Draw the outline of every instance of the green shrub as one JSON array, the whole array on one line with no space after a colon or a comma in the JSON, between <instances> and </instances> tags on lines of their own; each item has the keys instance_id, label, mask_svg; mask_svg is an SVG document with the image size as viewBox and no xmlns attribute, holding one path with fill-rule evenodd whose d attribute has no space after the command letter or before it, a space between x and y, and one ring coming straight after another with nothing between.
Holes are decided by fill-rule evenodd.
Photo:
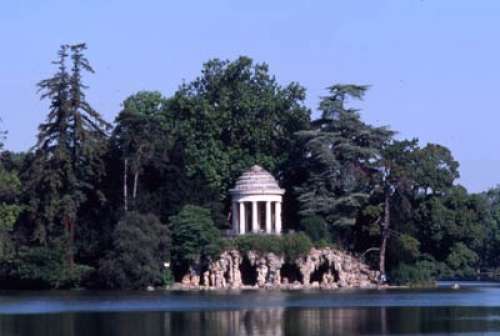
<instances>
[{"instance_id":1,"label":"green shrub","mask_svg":"<svg viewBox=\"0 0 500 336\"><path fill-rule=\"evenodd\" d=\"M400 263L396 268L391 271L390 276L390 282L397 285L422 286L426 286L433 285L435 280L436 275L438 266L436 263L428 260L421 260L412 265L404 263Z\"/></svg>"},{"instance_id":2,"label":"green shrub","mask_svg":"<svg viewBox=\"0 0 500 336\"><path fill-rule=\"evenodd\" d=\"M283 241L280 236L270 235L247 234L245 235L239 236L233 239L230 243L231 246L243 253L250 251L275 253L279 255L283 253Z\"/></svg>"},{"instance_id":3,"label":"green shrub","mask_svg":"<svg viewBox=\"0 0 500 336\"><path fill-rule=\"evenodd\" d=\"M321 240L314 242L314 246L320 249L322 248L331 247L335 247L335 244L333 244L329 241L325 239L321 239Z\"/></svg>"},{"instance_id":4,"label":"green shrub","mask_svg":"<svg viewBox=\"0 0 500 336\"><path fill-rule=\"evenodd\" d=\"M396 246L396 250L398 255L397 258L403 262L410 263L414 262L420 255L420 243L417 239L410 235L406 234L401 234L393 241Z\"/></svg>"},{"instance_id":5,"label":"green shrub","mask_svg":"<svg viewBox=\"0 0 500 336\"><path fill-rule=\"evenodd\" d=\"M99 263L99 275L105 286L111 288L144 288L148 286L163 285L165 280L165 268L164 263L169 260L170 237L168 228L158 220L158 218L151 214L143 215L135 212L131 212L126 214L122 220L118 223L113 233L113 248L103 260Z\"/></svg>"},{"instance_id":6,"label":"green shrub","mask_svg":"<svg viewBox=\"0 0 500 336\"><path fill-rule=\"evenodd\" d=\"M61 244L52 244L51 246L27 247L21 248L11 261L9 278L14 279L18 279L19 283L31 283L30 287L41 288L67 288L78 287L84 278L93 271L92 267L76 264L69 268L65 251Z\"/></svg>"},{"instance_id":7,"label":"green shrub","mask_svg":"<svg viewBox=\"0 0 500 336\"><path fill-rule=\"evenodd\" d=\"M172 271L170 267L166 268L165 269L163 275L163 283L165 286L169 286L173 284L174 282L174 277Z\"/></svg>"},{"instance_id":8,"label":"green shrub","mask_svg":"<svg viewBox=\"0 0 500 336\"><path fill-rule=\"evenodd\" d=\"M254 251L262 253L272 253L285 256L289 260L295 260L296 258L309 252L313 245L309 237L303 233L290 233L292 234L278 235L265 235L251 234L239 236L227 241L226 246L236 249L243 253L250 251Z\"/></svg>"},{"instance_id":9,"label":"green shrub","mask_svg":"<svg viewBox=\"0 0 500 336\"><path fill-rule=\"evenodd\" d=\"M220 232L215 226L209 210L201 207L190 205L185 205L178 214L170 218L170 226L172 233L172 260L178 266L190 266L204 261L219 254L223 248Z\"/></svg>"},{"instance_id":10,"label":"green shrub","mask_svg":"<svg viewBox=\"0 0 500 336\"><path fill-rule=\"evenodd\" d=\"M459 242L454 244L450 250L450 252L446 259L446 263L452 272L454 277L465 278L471 278L477 275L475 269L479 260L479 256L475 252L470 249L462 242Z\"/></svg>"},{"instance_id":11,"label":"green shrub","mask_svg":"<svg viewBox=\"0 0 500 336\"><path fill-rule=\"evenodd\" d=\"M313 246L311 240L306 234L302 233L296 233L294 234L287 234L282 237L283 243L284 253L288 260L292 261L306 254L310 251Z\"/></svg>"}]
</instances>

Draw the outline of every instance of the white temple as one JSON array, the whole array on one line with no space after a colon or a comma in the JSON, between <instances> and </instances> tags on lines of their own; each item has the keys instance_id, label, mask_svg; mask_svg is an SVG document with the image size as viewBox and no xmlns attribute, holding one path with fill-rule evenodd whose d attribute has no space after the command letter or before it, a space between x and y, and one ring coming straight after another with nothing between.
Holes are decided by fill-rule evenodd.
<instances>
[{"instance_id":1,"label":"white temple","mask_svg":"<svg viewBox=\"0 0 500 336\"><path fill-rule=\"evenodd\" d=\"M281 234L282 228L282 221L281 217L282 207L282 196L286 191L280 188L274 177L268 172L258 165L254 165L240 177L237 180L234 188L230 190L232 198L232 222L234 235L240 235L251 233Z\"/></svg>"}]
</instances>

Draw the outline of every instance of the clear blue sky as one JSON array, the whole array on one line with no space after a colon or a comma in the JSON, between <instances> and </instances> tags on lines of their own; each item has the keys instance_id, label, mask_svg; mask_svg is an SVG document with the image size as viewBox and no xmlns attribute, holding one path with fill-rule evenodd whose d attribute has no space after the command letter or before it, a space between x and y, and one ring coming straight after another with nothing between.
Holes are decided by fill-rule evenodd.
<instances>
[{"instance_id":1,"label":"clear blue sky","mask_svg":"<svg viewBox=\"0 0 500 336\"><path fill-rule=\"evenodd\" d=\"M370 84L372 88L362 105L364 119L378 125L385 124L400 132L399 137L418 137L423 142L435 142L450 147L461 166L461 183L473 191L481 191L500 183L500 117L498 105L500 71L500 1L362 0L287 1L275 0L236 1L232 0L188 1L159 0L155 1L99 0L10 0L0 4L0 116L3 120L2 127L8 129L7 149L24 151L34 144L37 125L46 118L47 106L38 99L35 84L55 71L50 65L60 44L66 43L87 42L89 49L88 55L97 73L86 81L91 87L88 94L90 103L110 121L114 119L124 98L139 90L158 90L169 96L183 80L191 80L199 73L202 63L212 57L227 58L247 55L260 62L266 61L280 82L297 81L307 88L307 104L314 110L325 88L335 82Z\"/></svg>"}]
</instances>

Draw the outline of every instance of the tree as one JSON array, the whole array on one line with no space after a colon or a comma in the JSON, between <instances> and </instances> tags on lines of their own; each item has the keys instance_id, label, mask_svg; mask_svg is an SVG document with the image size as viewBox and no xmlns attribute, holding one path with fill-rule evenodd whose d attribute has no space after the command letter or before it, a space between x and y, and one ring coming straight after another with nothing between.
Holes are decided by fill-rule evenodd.
<instances>
[{"instance_id":1,"label":"tree","mask_svg":"<svg viewBox=\"0 0 500 336\"><path fill-rule=\"evenodd\" d=\"M372 191L371 186L373 175L378 169L376 163L380 160L384 145L390 141L393 132L385 127L373 127L361 121L358 111L345 106L348 99L361 99L367 89L367 86L347 85L335 85L329 88L329 95L322 98L319 109L322 113L321 118L313 122L313 129L296 133L303 145L303 170L307 173L304 182L296 188L300 209L300 216L322 216L328 223L331 232L339 244L347 247L350 243L350 231L354 225L361 209L370 197Z\"/></svg>"},{"instance_id":2,"label":"tree","mask_svg":"<svg viewBox=\"0 0 500 336\"><path fill-rule=\"evenodd\" d=\"M220 252L221 244L221 240L220 233L214 224L209 210L201 207L190 205L185 205L177 215L171 217L169 223L172 234L172 260L175 267L179 270L189 267L191 272L200 275L202 265Z\"/></svg>"},{"instance_id":3,"label":"tree","mask_svg":"<svg viewBox=\"0 0 500 336\"><path fill-rule=\"evenodd\" d=\"M310 217L305 217L301 219L300 225L300 229L303 230L306 235L315 243L319 242L323 242L327 243L330 242L330 236L327 225L323 217L317 216L308 216Z\"/></svg>"},{"instance_id":4,"label":"tree","mask_svg":"<svg viewBox=\"0 0 500 336\"><path fill-rule=\"evenodd\" d=\"M198 179L212 190L207 199L212 202L225 200L228 190L236 178L246 169L255 164L261 164L280 178L286 166L290 151L293 146L293 133L307 127L310 111L303 105L306 90L295 82L282 87L270 73L267 64L254 64L249 57L241 57L233 61L211 60L204 64L201 76L190 83L181 86L169 103L169 108L175 116L178 124L180 140L184 149L183 159L188 176L192 179Z\"/></svg>"},{"instance_id":5,"label":"tree","mask_svg":"<svg viewBox=\"0 0 500 336\"><path fill-rule=\"evenodd\" d=\"M21 186L20 181L16 173L17 172L11 172L6 170L0 162L0 261L11 253L13 248L11 242L11 238L10 236L18 217L22 211L23 207L19 202L19 198Z\"/></svg>"},{"instance_id":6,"label":"tree","mask_svg":"<svg viewBox=\"0 0 500 336\"><path fill-rule=\"evenodd\" d=\"M454 275L463 278L472 278L477 276L476 267L479 260L479 256L462 242L457 242L451 247L450 252L446 259L446 261L450 268L454 271Z\"/></svg>"},{"instance_id":7,"label":"tree","mask_svg":"<svg viewBox=\"0 0 500 336\"><path fill-rule=\"evenodd\" d=\"M102 157L105 150L107 132L110 126L88 103L84 92L86 87L82 82L82 73L87 72L94 72L83 53L86 48L85 44L61 46L58 55L58 60L53 63L59 67L54 77L41 81L38 85L42 99L50 99L50 108L46 122L39 126L38 141L34 148L34 156L26 173L25 193L28 197L28 209L33 227L33 239L43 245L54 243L61 243L65 245L67 261L71 267L73 263L75 231L79 217L83 211L81 207L89 198L103 200L104 196L96 187L104 172ZM67 68L69 52L71 56L71 70Z\"/></svg>"},{"instance_id":8,"label":"tree","mask_svg":"<svg viewBox=\"0 0 500 336\"><path fill-rule=\"evenodd\" d=\"M420 189L417 191L423 191L424 195L435 194L443 194L452 186L454 182L459 176L458 167L459 169L459 163L454 159L450 150L442 145L429 143L424 147L419 149L416 154L416 161L418 164L415 168L414 174L415 176L416 186Z\"/></svg>"},{"instance_id":9,"label":"tree","mask_svg":"<svg viewBox=\"0 0 500 336\"><path fill-rule=\"evenodd\" d=\"M383 282L386 278L386 251L389 238L391 234L391 215L392 201L396 195L401 199L406 198L408 193L414 189L415 179L413 167L415 167L415 155L417 148L417 140L405 141L395 141L385 147L380 161L381 165L381 170L379 175L380 183L379 189L383 196L383 216L378 218L381 222L381 240L379 250L379 264L380 280ZM407 246L413 237L405 235L403 239L399 239L403 246ZM418 241L412 245L418 246Z\"/></svg>"},{"instance_id":10,"label":"tree","mask_svg":"<svg viewBox=\"0 0 500 336\"><path fill-rule=\"evenodd\" d=\"M0 214L0 262L12 253L13 249L11 238L11 234L18 217L21 212L23 207L19 203L19 199L21 187L21 183L17 171L5 166L5 152L2 151L5 138L6 132L0 130Z\"/></svg>"},{"instance_id":11,"label":"tree","mask_svg":"<svg viewBox=\"0 0 500 336\"><path fill-rule=\"evenodd\" d=\"M164 264L170 262L170 234L167 226L163 224L153 215L143 215L136 212L128 212L117 225L113 233L112 242L112 249L100 263L99 270L99 274L103 281L105 286L109 288L145 288L148 286L154 286L163 285L165 273L169 271Z\"/></svg>"},{"instance_id":12,"label":"tree","mask_svg":"<svg viewBox=\"0 0 500 336\"><path fill-rule=\"evenodd\" d=\"M420 203L415 212L415 225L418 229L417 234L422 246L422 251L435 257L437 261L445 263L449 269L447 273L441 275L452 276L469 276L473 273L472 269L477 269L480 265L480 257L484 249L488 227L491 227L491 216L487 204L479 195L469 195L463 186L453 186L444 194L430 196Z\"/></svg>"},{"instance_id":13,"label":"tree","mask_svg":"<svg viewBox=\"0 0 500 336\"><path fill-rule=\"evenodd\" d=\"M500 265L500 260L497 258L500 253L500 186L496 186L478 195L484 200L486 208L487 208L491 219L485 223L486 237L483 248L480 254L482 263L484 265L493 268L498 268Z\"/></svg>"},{"instance_id":14,"label":"tree","mask_svg":"<svg viewBox=\"0 0 500 336\"><path fill-rule=\"evenodd\" d=\"M438 195L449 189L458 175L458 164L453 158L449 150L442 146L430 144L421 149L418 145L418 140L411 140L395 141L385 146L380 163L382 168L379 175L379 186L374 188L382 194L383 203L380 220L381 224L381 241L379 251L379 268L381 279L385 279L386 267L386 251L391 234L397 238L396 244L399 248L399 255L400 259L405 255L400 253L406 249L412 250L413 263L418 255L418 247L420 243L414 236L415 230L405 227L404 222L409 220L413 205L418 202L418 198L424 197L430 193ZM397 216L401 223L394 229L392 214Z\"/></svg>"},{"instance_id":15,"label":"tree","mask_svg":"<svg viewBox=\"0 0 500 336\"><path fill-rule=\"evenodd\" d=\"M23 246L19 247L16 254L8 260L7 266L9 279L12 287L17 288L71 288L79 286L87 276L93 272L92 268L87 266L78 264L71 267L67 267L67 252L64 244L56 244L49 246L33 246L29 247Z\"/></svg>"},{"instance_id":16,"label":"tree","mask_svg":"<svg viewBox=\"0 0 500 336\"><path fill-rule=\"evenodd\" d=\"M143 91L127 98L123 104L123 109L118 116L115 121L117 125L113 133L112 141L118 148L122 157L123 163L123 189L124 209L128 211L128 184L127 180L130 169L133 176L132 199L135 205L136 200L140 174L144 171L145 166L156 160L168 160L168 151L172 145L169 137L172 130L172 123L166 111L166 99L158 92L153 92Z\"/></svg>"}]
</instances>

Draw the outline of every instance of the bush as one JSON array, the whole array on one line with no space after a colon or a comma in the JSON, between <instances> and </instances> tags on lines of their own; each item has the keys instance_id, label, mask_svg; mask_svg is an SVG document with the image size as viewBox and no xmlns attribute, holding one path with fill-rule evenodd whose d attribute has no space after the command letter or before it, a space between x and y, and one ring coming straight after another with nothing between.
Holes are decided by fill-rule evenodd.
<instances>
[{"instance_id":1,"label":"bush","mask_svg":"<svg viewBox=\"0 0 500 336\"><path fill-rule=\"evenodd\" d=\"M269 235L249 234L245 234L247 235L242 235L235 238L229 242L230 247L234 248L243 253L250 251L254 251L264 253L264 252L273 253L278 255L283 254L283 242L280 236Z\"/></svg>"},{"instance_id":2,"label":"bush","mask_svg":"<svg viewBox=\"0 0 500 336\"><path fill-rule=\"evenodd\" d=\"M167 226L161 223L156 216L150 214L144 215L135 212L131 212L126 214L122 220L117 224L112 237L113 243L113 248L99 264L99 275L105 286L111 288L145 288L148 286L164 285L166 269L164 263L170 259L169 249L170 245L170 238Z\"/></svg>"},{"instance_id":3,"label":"bush","mask_svg":"<svg viewBox=\"0 0 500 336\"><path fill-rule=\"evenodd\" d=\"M417 239L410 235L406 234L400 234L394 241L399 260L404 262L411 263L415 261L420 255L420 243Z\"/></svg>"},{"instance_id":4,"label":"bush","mask_svg":"<svg viewBox=\"0 0 500 336\"><path fill-rule=\"evenodd\" d=\"M313 246L311 240L308 236L303 233L297 233L295 234L289 234L282 236L283 242L283 250L285 255L288 260L293 261L299 257L305 255L310 251Z\"/></svg>"},{"instance_id":5,"label":"bush","mask_svg":"<svg viewBox=\"0 0 500 336\"><path fill-rule=\"evenodd\" d=\"M454 277L463 278L472 278L477 275L475 271L475 267L479 260L479 256L475 252L470 249L462 242L459 242L454 244L450 250L450 252L446 259L446 263L452 272Z\"/></svg>"},{"instance_id":6,"label":"bush","mask_svg":"<svg viewBox=\"0 0 500 336\"><path fill-rule=\"evenodd\" d=\"M414 265L410 265L405 263L400 263L396 268L391 271L390 276L390 282L398 285L421 286L429 286L434 284L435 278L438 271L439 266L435 262L428 260L419 260Z\"/></svg>"},{"instance_id":7,"label":"bush","mask_svg":"<svg viewBox=\"0 0 500 336\"><path fill-rule=\"evenodd\" d=\"M67 257L64 249L61 244L51 244L51 246L27 247L21 248L15 256L9 261L10 265L8 267L10 271L7 277L13 280L17 280L19 286L22 287L27 283L29 287L40 288L67 288L78 287L84 278L92 272L93 268L88 266L75 264L71 267L68 266Z\"/></svg>"},{"instance_id":8,"label":"bush","mask_svg":"<svg viewBox=\"0 0 500 336\"><path fill-rule=\"evenodd\" d=\"M163 283L165 286L169 286L173 284L175 280L172 272L171 268L165 268L163 275Z\"/></svg>"},{"instance_id":9,"label":"bush","mask_svg":"<svg viewBox=\"0 0 500 336\"><path fill-rule=\"evenodd\" d=\"M272 253L285 256L289 260L294 260L298 257L307 254L313 246L313 245L309 237L303 233L293 233L279 236L275 235L263 235L251 234L239 236L228 241L227 243L227 247L236 249L243 253L250 251L254 251L262 253Z\"/></svg>"},{"instance_id":10,"label":"bush","mask_svg":"<svg viewBox=\"0 0 500 336\"><path fill-rule=\"evenodd\" d=\"M195 264L199 264L211 257L214 257L220 253L222 249L222 241L219 230L215 226L209 210L201 207L190 205L185 205L178 214L170 218L170 226L172 233L172 259L177 267L188 266Z\"/></svg>"}]
</instances>

